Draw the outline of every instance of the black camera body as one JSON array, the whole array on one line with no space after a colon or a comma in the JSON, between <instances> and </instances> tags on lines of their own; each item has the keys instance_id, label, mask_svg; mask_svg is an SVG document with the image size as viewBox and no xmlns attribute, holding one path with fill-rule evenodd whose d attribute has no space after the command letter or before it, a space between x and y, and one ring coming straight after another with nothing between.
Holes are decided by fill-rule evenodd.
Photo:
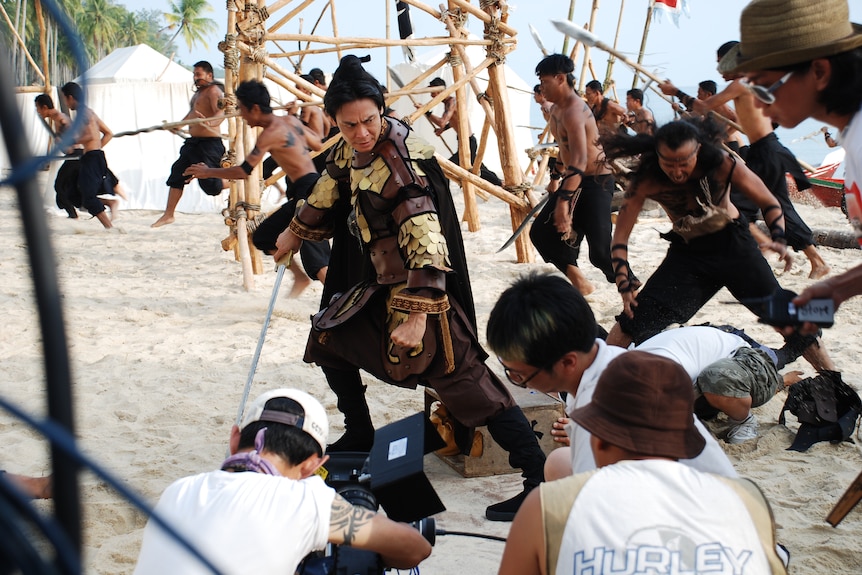
<instances>
[{"instance_id":1,"label":"black camera body","mask_svg":"<svg viewBox=\"0 0 862 575\"><path fill-rule=\"evenodd\" d=\"M436 539L436 523L430 515L446 510L423 471L423 455L441 447L442 439L421 412L376 430L372 452L333 452L324 467L326 483L351 504L376 512L381 505L390 519L409 523L421 533L433 547ZM383 575L384 569L381 557L376 553L347 546L330 544L326 551L311 554L305 558L298 572L302 575Z\"/></svg>"},{"instance_id":2,"label":"black camera body","mask_svg":"<svg viewBox=\"0 0 862 575\"><path fill-rule=\"evenodd\" d=\"M808 321L821 327L831 327L834 322L834 303L832 299L813 299L803 306L796 306L792 300L798 295L789 290L779 289L770 296L765 298L742 300L740 302L751 308L758 316L761 322L777 327L796 326Z\"/></svg>"}]
</instances>

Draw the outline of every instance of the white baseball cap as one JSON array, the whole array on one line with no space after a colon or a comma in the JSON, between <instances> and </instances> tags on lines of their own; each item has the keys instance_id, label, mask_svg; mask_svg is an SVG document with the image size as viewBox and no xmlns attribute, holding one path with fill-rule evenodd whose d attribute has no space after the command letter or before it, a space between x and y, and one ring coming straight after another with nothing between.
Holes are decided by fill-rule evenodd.
<instances>
[{"instance_id":1,"label":"white baseball cap","mask_svg":"<svg viewBox=\"0 0 862 575\"><path fill-rule=\"evenodd\" d=\"M326 442L328 435L328 419L325 410L318 400L305 392L295 389L282 388L269 391L257 397L250 406L243 417L240 429L243 429L253 422L275 422L296 427L309 434L320 446L323 453L326 449ZM272 399L280 397L289 398L299 404L304 413L300 415L285 412L279 410L265 409L265 405Z\"/></svg>"}]
</instances>

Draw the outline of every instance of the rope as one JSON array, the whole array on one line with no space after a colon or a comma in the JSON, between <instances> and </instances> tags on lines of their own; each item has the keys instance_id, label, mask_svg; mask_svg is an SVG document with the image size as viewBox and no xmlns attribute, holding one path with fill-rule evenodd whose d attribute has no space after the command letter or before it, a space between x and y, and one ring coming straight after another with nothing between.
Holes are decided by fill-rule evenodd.
<instances>
[{"instance_id":1,"label":"rope","mask_svg":"<svg viewBox=\"0 0 862 575\"><path fill-rule=\"evenodd\" d=\"M251 58L252 62L259 64L265 63L268 58L268 53L264 46L258 46L253 50L251 54Z\"/></svg>"},{"instance_id":2,"label":"rope","mask_svg":"<svg viewBox=\"0 0 862 575\"><path fill-rule=\"evenodd\" d=\"M244 201L238 201L234 206L235 210L245 209L247 211L257 211L259 212L261 208L260 204L254 204Z\"/></svg>"},{"instance_id":3,"label":"rope","mask_svg":"<svg viewBox=\"0 0 862 575\"><path fill-rule=\"evenodd\" d=\"M238 101L234 93L225 93L221 101L224 110L226 115L235 113L237 109L237 105Z\"/></svg>"},{"instance_id":4,"label":"rope","mask_svg":"<svg viewBox=\"0 0 862 575\"><path fill-rule=\"evenodd\" d=\"M229 70L236 74L239 70L240 56L240 52L236 45L237 37L235 34L226 34L224 42L219 42L218 47L220 51L224 53L224 66L226 70Z\"/></svg>"},{"instance_id":5,"label":"rope","mask_svg":"<svg viewBox=\"0 0 862 575\"><path fill-rule=\"evenodd\" d=\"M495 59L496 65L501 65L505 63L507 50L503 40L504 35L498 27L499 21L498 17L492 17L490 22L486 26L485 38L493 42L488 47L486 51L487 56Z\"/></svg>"},{"instance_id":6,"label":"rope","mask_svg":"<svg viewBox=\"0 0 862 575\"><path fill-rule=\"evenodd\" d=\"M504 186L504 190L505 189L514 195L522 198L526 196L527 192L532 191L533 187L529 182L523 182L519 184L514 186Z\"/></svg>"}]
</instances>

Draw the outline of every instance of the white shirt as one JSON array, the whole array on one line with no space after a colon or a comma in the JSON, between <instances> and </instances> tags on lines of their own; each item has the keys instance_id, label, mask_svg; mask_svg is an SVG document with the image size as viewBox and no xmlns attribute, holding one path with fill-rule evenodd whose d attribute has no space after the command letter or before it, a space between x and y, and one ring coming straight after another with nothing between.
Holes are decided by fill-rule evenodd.
<instances>
[{"instance_id":1,"label":"white shirt","mask_svg":"<svg viewBox=\"0 0 862 575\"><path fill-rule=\"evenodd\" d=\"M731 354L724 345L719 347L711 354L707 351L716 342L712 333L689 332L688 330L706 330L734 338L746 345L743 339L710 327L687 327L669 330L643 342L638 349L676 360L691 374L697 374L708 365ZM609 346L597 338L598 352L594 361L584 372L576 394L567 394L566 414L571 414L574 409L588 404L591 400L600 375L611 361L627 350L614 346ZM728 477L739 477L730 461L713 436L692 413L696 427L706 442L704 449L695 459L679 461L698 470ZM570 420L566 428L570 440L573 474L582 473L596 468L590 444L590 432ZM705 336L702 345L697 343L701 335ZM664 340L663 347L657 344Z\"/></svg>"},{"instance_id":2,"label":"white shirt","mask_svg":"<svg viewBox=\"0 0 862 575\"><path fill-rule=\"evenodd\" d=\"M155 510L160 514L225 574L263 574L282 575L294 573L300 561L311 551L324 548L328 541L331 507L336 492L316 476L298 481L259 473L214 471L178 480L165 490ZM198 560L150 519L145 529L135 575L162 575L173 573L192 575L212 573Z\"/></svg>"},{"instance_id":3,"label":"white shirt","mask_svg":"<svg viewBox=\"0 0 862 575\"><path fill-rule=\"evenodd\" d=\"M748 510L735 491L715 477L669 460L621 461L602 468L584 484L569 513L563 536L555 575L590 575L620 573L648 573L656 575L682 573L721 573L741 575L760 575L772 572Z\"/></svg>"},{"instance_id":4,"label":"white shirt","mask_svg":"<svg viewBox=\"0 0 862 575\"><path fill-rule=\"evenodd\" d=\"M859 212L854 214L852 207L848 202L848 210L851 221L855 218L862 221L862 110L859 110L852 118L841 134L841 143L846 151L844 163L844 183L847 196L852 195L856 197ZM857 229L857 236L862 231ZM859 239L862 245L862 235Z\"/></svg>"}]
</instances>

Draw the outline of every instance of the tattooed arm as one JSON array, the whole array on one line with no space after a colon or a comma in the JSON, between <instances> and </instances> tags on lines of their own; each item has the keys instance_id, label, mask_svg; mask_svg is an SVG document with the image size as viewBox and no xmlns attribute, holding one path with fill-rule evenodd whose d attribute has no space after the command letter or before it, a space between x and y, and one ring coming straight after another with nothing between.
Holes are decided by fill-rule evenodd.
<instances>
[{"instance_id":1,"label":"tattooed arm","mask_svg":"<svg viewBox=\"0 0 862 575\"><path fill-rule=\"evenodd\" d=\"M332 502L329 538L330 543L347 545L356 548L369 550L380 554L386 566L402 569L412 568L431 554L431 546L417 530L406 524L391 521L383 515L353 505L337 494Z\"/></svg>"}]
</instances>

